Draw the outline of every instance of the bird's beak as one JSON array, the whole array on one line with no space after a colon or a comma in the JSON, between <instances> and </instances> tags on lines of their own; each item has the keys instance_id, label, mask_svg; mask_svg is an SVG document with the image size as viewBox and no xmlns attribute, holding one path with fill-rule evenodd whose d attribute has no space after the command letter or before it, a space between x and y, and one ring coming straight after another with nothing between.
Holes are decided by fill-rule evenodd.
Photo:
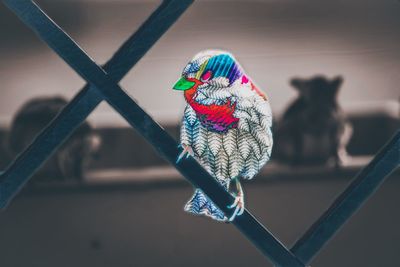
<instances>
[{"instance_id":1,"label":"bird's beak","mask_svg":"<svg viewBox=\"0 0 400 267\"><path fill-rule=\"evenodd\" d=\"M192 88L197 85L200 81L196 80L197 79L186 79L184 76L177 81L173 87L173 89L178 90L180 90L185 91ZM197 82L195 81L199 81Z\"/></svg>"}]
</instances>

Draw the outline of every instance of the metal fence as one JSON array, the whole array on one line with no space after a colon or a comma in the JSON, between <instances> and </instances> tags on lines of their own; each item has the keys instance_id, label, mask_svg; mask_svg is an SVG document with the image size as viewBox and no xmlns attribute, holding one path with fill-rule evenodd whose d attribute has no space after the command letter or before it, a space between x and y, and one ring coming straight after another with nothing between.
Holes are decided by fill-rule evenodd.
<instances>
[{"instance_id":1,"label":"metal fence","mask_svg":"<svg viewBox=\"0 0 400 267\"><path fill-rule=\"evenodd\" d=\"M233 202L234 198L192 158L176 163L176 159L180 151L175 140L154 120L117 84L126 74L146 53L186 10L194 0L165 0L127 41L117 50L112 58L103 66L98 65L53 21L43 12L37 4L29 0L3 0L4 4L10 9L87 82L86 86L78 93L49 125L42 131L28 148L16 158L0 176L0 208L5 208L34 173L90 114L103 100L109 103L133 127L151 143L159 154L168 161L191 183L205 192L212 201L228 215L233 212L226 207ZM275 266L290 267L307 266L313 258L339 229L378 188L389 174L400 165L400 130L381 150L375 157L353 180L347 188L297 242L290 250L285 246L265 227L247 211L235 219L234 224Z\"/></svg>"}]
</instances>

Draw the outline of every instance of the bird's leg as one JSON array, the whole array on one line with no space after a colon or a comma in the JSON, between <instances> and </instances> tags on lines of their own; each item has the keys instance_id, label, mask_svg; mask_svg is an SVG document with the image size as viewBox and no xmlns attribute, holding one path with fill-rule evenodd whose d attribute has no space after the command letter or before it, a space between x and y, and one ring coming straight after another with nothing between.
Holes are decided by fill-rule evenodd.
<instances>
[{"instance_id":1,"label":"bird's leg","mask_svg":"<svg viewBox=\"0 0 400 267\"><path fill-rule=\"evenodd\" d=\"M186 156L187 159L189 156L193 156L194 154L193 150L192 150L191 146L184 144L180 144L182 145L178 145L183 148L182 152L181 152L176 161L176 163L179 163L180 160Z\"/></svg>"},{"instance_id":2,"label":"bird's leg","mask_svg":"<svg viewBox=\"0 0 400 267\"><path fill-rule=\"evenodd\" d=\"M231 209L235 208L235 210L229 220L231 222L238 216L242 215L244 211L244 196L242 187L238 178L236 178L235 181L236 182L237 194L235 198L235 200L232 204L227 207Z\"/></svg>"}]
</instances>

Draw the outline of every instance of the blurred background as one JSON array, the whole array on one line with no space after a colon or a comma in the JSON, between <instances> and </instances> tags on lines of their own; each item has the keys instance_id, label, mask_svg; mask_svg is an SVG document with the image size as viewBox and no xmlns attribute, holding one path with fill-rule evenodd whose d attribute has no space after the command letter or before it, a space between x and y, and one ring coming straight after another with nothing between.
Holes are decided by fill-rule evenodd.
<instances>
[{"instance_id":1,"label":"blurred background","mask_svg":"<svg viewBox=\"0 0 400 267\"><path fill-rule=\"evenodd\" d=\"M213 1L200 0L195 2L119 84L178 141L180 121L185 104L182 93L170 89L193 54L205 49L214 48L227 50L234 54L249 75L268 95L274 115L276 136L286 136L276 142L272 159L253 181L244 183L247 199L246 206L267 227L289 247L316 220L355 175L399 128L400 118L400 31L400 2L394 0L374 1L370 0L330 1L303 0ZM192 194L192 187L170 166L116 113L104 102L39 172L12 204L0 214L0 252L1 266L253 266L271 266L257 250L233 226L189 215L183 212L183 206ZM4 170L13 159L86 83L13 15L4 5L0 6L0 170ZM400 218L396 205L399 201L400 175L398 170L322 251L311 266L399 266ZM99 64L105 63L119 47L159 5L160 1L128 0L109 1L103 0L41 0L37 3ZM287 109L302 98L309 101L296 113L301 114L317 110L322 104L325 108L320 117L338 129L331 138L324 138L333 131L323 125L316 124L324 133L314 133L315 123L306 120L301 124L287 114ZM279 151L279 147L289 147L294 137L287 130L298 127L307 133L323 151L305 151L296 155ZM331 99L323 100L314 92L328 89L335 79L340 80ZM306 136L295 137L307 148ZM336 154L340 154L340 160L333 162Z\"/></svg>"}]
</instances>

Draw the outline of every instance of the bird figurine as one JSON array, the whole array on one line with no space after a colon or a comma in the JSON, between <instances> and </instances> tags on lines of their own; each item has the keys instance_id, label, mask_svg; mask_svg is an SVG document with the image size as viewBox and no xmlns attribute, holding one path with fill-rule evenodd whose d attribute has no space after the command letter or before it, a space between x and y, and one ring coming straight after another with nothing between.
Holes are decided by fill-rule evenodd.
<instances>
[{"instance_id":1,"label":"bird figurine","mask_svg":"<svg viewBox=\"0 0 400 267\"><path fill-rule=\"evenodd\" d=\"M271 129L272 121L272 116L269 102L265 94L254 84L231 54L227 52L218 50L208 50L198 53L185 67L181 77L172 89L184 91L184 97L187 103L184 113L180 134L180 144L182 151L177 159L177 163L186 157L192 156L229 192L234 194L235 200L228 208L235 209L229 218L199 189L195 189L194 195L184 207L185 211L198 215L204 215L218 221L232 221L244 212L244 197L239 178L252 179L270 158L273 142ZM230 188L231 181L235 182L236 187L232 192Z\"/></svg>"}]
</instances>

